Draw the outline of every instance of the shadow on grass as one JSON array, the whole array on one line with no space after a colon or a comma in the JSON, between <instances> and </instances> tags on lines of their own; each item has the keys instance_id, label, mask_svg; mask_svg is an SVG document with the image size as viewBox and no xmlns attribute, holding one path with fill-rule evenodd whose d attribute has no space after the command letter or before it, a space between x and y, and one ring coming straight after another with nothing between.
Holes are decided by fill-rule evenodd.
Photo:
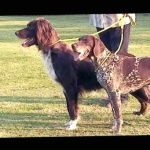
<instances>
[{"instance_id":1,"label":"shadow on grass","mask_svg":"<svg viewBox=\"0 0 150 150\"><path fill-rule=\"evenodd\" d=\"M65 99L64 99L57 97L35 97L21 96L20 97L16 96L0 96L0 101L3 102L1 101L8 102L16 103L14 102L19 103L17 102L22 103L37 103L52 104L50 103L54 104L52 103L60 104L64 103Z\"/></svg>"},{"instance_id":2,"label":"shadow on grass","mask_svg":"<svg viewBox=\"0 0 150 150\"><path fill-rule=\"evenodd\" d=\"M0 114L0 128L2 127L11 125L16 126L23 126L29 128L53 128L64 127L64 123L69 120L68 111L67 113L66 103L65 99L64 99L57 97L34 97L22 96L18 97L14 96L0 96L0 102L2 103L1 105L5 102L6 107L0 108L1 113ZM82 111L81 120L87 121L86 123L83 123L82 126L90 126L93 128L97 128L95 127L100 126L106 128L110 127L110 122L108 120L108 115L111 115L111 111L107 111L108 108L102 108L100 107L105 107L105 103L100 101L96 98L87 98L82 101L83 105L87 106L94 105L93 109L99 109L97 112L93 111L89 113L84 110L80 110L83 108L80 108L79 112ZM143 124L149 124L150 122L149 118L143 118L145 117L134 116L131 111L131 113L127 112L123 112L123 117L125 122L124 126L130 126L130 125L134 126L134 122L142 122L138 124L139 126ZM10 109L11 105L11 103L13 104L12 109L13 110L14 110L14 106L18 107L23 108L23 113L10 111L5 111L6 109ZM29 104L29 107L25 106L27 108L24 108L23 104ZM16 104L13 103L20 103L19 106ZM7 102L9 103L9 107L7 106ZM52 109L54 108L56 104L56 108ZM49 106L49 104L51 105L53 106ZM89 121L91 122L87 123ZM109 119L111 118L110 116Z\"/></svg>"},{"instance_id":3,"label":"shadow on grass","mask_svg":"<svg viewBox=\"0 0 150 150\"><path fill-rule=\"evenodd\" d=\"M50 128L59 127L63 127L65 122L62 122L62 120L66 120L67 117L66 114L62 113L59 113L59 115L54 112L54 113L49 114L45 113L46 114L42 113L1 113L0 116L0 128L6 127L25 128Z\"/></svg>"},{"instance_id":4,"label":"shadow on grass","mask_svg":"<svg viewBox=\"0 0 150 150\"><path fill-rule=\"evenodd\" d=\"M54 97L37 97L21 96L0 96L0 101L3 102L1 101L6 102L12 102L16 103L14 102L25 103L40 103L51 104L55 103L57 104L61 104L65 102L66 104L66 102L65 98L60 98L56 96ZM82 97L79 101L79 105L82 104L86 105L90 105L95 104L100 106L101 107L105 107L107 103L102 101L98 101L100 100L96 98L86 98Z\"/></svg>"},{"instance_id":5,"label":"shadow on grass","mask_svg":"<svg viewBox=\"0 0 150 150\"><path fill-rule=\"evenodd\" d=\"M4 103L4 106L0 108L1 113L0 114L0 128L2 128L5 126L18 126L18 127L22 126L32 128L49 128L60 127L64 127L64 123L66 123L66 120L69 121L69 118L66 105L66 100L58 97L37 97L19 96L21 97L15 96L0 96L0 101L2 106ZM90 98L86 98L83 105L92 105L92 104L96 105L100 105L99 100L95 98L91 99ZM84 118L88 118L89 117L95 120L95 121L100 117L99 114L95 115L95 114L91 112L92 113L85 113ZM52 104L57 104L56 108L53 108L56 106ZM16 110L20 108L20 109L21 110ZM53 106L49 106L49 104L51 105ZM63 107L62 109L61 111L61 107ZM22 107L23 109L22 111L21 109ZM58 111L57 109L58 106Z\"/></svg>"}]
</instances>

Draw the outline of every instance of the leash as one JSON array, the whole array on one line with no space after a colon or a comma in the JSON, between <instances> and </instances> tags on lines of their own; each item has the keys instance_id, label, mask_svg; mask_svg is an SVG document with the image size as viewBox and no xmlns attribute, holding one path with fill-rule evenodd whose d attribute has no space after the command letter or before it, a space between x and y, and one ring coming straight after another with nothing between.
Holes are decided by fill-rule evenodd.
<instances>
[{"instance_id":1,"label":"leash","mask_svg":"<svg viewBox=\"0 0 150 150\"><path fill-rule=\"evenodd\" d=\"M112 53L113 52L108 52L108 53L105 58L95 70L95 72L101 67L108 58ZM123 25L121 28L122 32L121 35L121 40L119 46L117 50L114 54L116 57L116 55L120 49L123 39Z\"/></svg>"},{"instance_id":2,"label":"leash","mask_svg":"<svg viewBox=\"0 0 150 150\"><path fill-rule=\"evenodd\" d=\"M124 14L123 17L122 16L119 20L112 24L108 27L98 32L92 34L90 35L95 35L105 31L106 30L116 25L117 24L119 24L121 27L122 32L121 35L121 40L119 46L117 50L114 54L116 55L120 49L123 39L123 33L124 21L125 17L127 17L128 16L130 20L131 25L134 26L136 25L135 21L133 19L130 15L126 14ZM78 38L74 38L70 39L63 39L65 40L60 39L54 43L49 46L52 46L61 41L66 41L64 42L69 41L74 41L80 39ZM103 63L107 60L111 53L110 51L105 58L101 63L101 64L96 68L95 73Z\"/></svg>"},{"instance_id":3,"label":"leash","mask_svg":"<svg viewBox=\"0 0 150 150\"><path fill-rule=\"evenodd\" d=\"M116 25L117 24L121 25L120 24L120 21L122 26L124 19L124 17L127 15L125 14L124 13L123 18L122 16L119 20L112 24L108 27L100 31L93 34L91 35L95 35L104 31Z\"/></svg>"},{"instance_id":4,"label":"leash","mask_svg":"<svg viewBox=\"0 0 150 150\"><path fill-rule=\"evenodd\" d=\"M95 35L100 33L114 26L120 22L121 20L123 23L123 18L124 18L126 14L124 14L122 18L121 18L116 22L112 24L108 27L98 32L92 34L90 35ZM80 39L78 38L73 38L71 39L62 39L64 40L61 39L56 42L53 44L51 45L53 45L59 42L60 41L74 41ZM130 18L131 18L131 17L130 16ZM121 24L122 24L122 23L121 22Z\"/></svg>"},{"instance_id":5,"label":"leash","mask_svg":"<svg viewBox=\"0 0 150 150\"><path fill-rule=\"evenodd\" d=\"M124 17L126 17L126 13L123 17L123 18L120 22L121 32L121 40L119 46L117 50L114 54L116 55L120 49L121 45L122 45L123 37L123 32L124 22L122 21L124 21Z\"/></svg>"},{"instance_id":6,"label":"leash","mask_svg":"<svg viewBox=\"0 0 150 150\"><path fill-rule=\"evenodd\" d=\"M48 46L50 46L50 47L54 45L60 41L60 38L59 40L55 42Z\"/></svg>"},{"instance_id":7,"label":"leash","mask_svg":"<svg viewBox=\"0 0 150 150\"><path fill-rule=\"evenodd\" d=\"M121 29L122 31L121 36L121 40L119 46L117 50L114 54L116 55L120 49L123 39L123 33L124 21L123 23L124 20L125 14L120 20L113 24L113 27L115 23L116 25L119 21L120 23ZM102 65L108 58L111 54L111 53L110 51L100 65L96 68L95 72L98 70L101 65L102 67ZM108 28L107 27L107 29L108 29ZM101 29L101 31L102 31L102 30Z\"/></svg>"},{"instance_id":8,"label":"leash","mask_svg":"<svg viewBox=\"0 0 150 150\"><path fill-rule=\"evenodd\" d=\"M105 58L101 63L95 70L95 73L102 65L108 58L111 54L111 52L108 52L107 56Z\"/></svg>"},{"instance_id":9,"label":"leash","mask_svg":"<svg viewBox=\"0 0 150 150\"><path fill-rule=\"evenodd\" d=\"M136 24L136 23L130 15L126 14L127 17L129 17L131 25L132 26L134 27Z\"/></svg>"},{"instance_id":10,"label":"leash","mask_svg":"<svg viewBox=\"0 0 150 150\"><path fill-rule=\"evenodd\" d=\"M124 21L125 17L127 17L128 16L130 20L131 26L135 26L136 24L132 17L127 14L124 14L122 18L119 19L121 20L119 20L107 28L106 28L103 30L102 30L99 32L98 33L102 32L115 25L116 25L118 22L121 28L121 32L122 30L121 35L121 40L117 50L115 51L114 55L116 55L120 49L121 45L122 45L123 37L123 33ZM107 60L111 53L110 51L105 58L101 63L95 70L95 73L100 67L100 65L101 67L106 60Z\"/></svg>"},{"instance_id":11,"label":"leash","mask_svg":"<svg viewBox=\"0 0 150 150\"><path fill-rule=\"evenodd\" d=\"M67 41L78 40L78 38L73 38L75 39L66 39L62 40L60 39L52 44L48 46L52 46L61 41Z\"/></svg>"},{"instance_id":12,"label":"leash","mask_svg":"<svg viewBox=\"0 0 150 150\"><path fill-rule=\"evenodd\" d=\"M90 35L95 35L100 33L114 26L119 23L119 25L121 25L121 27L122 27L124 23L123 24L124 18L128 16L130 19L131 25L133 26L137 25L136 24L131 16L127 14L124 14L122 18L121 18L116 22L112 24L108 27L98 32L92 34ZM62 40L62 39L59 40L53 44L51 45L53 45L59 42L60 41L74 41L80 39L78 38L73 38L71 39L66 39ZM121 24L120 23L121 21Z\"/></svg>"},{"instance_id":13,"label":"leash","mask_svg":"<svg viewBox=\"0 0 150 150\"><path fill-rule=\"evenodd\" d=\"M123 18L124 19L120 20L120 24L121 30L122 31L121 34L121 40L119 46L117 50L114 54L115 54L119 51L122 44L123 38L123 32L124 22L123 22L125 18L125 17L129 17L131 25L131 26L135 26L136 24L131 16L127 14L124 14Z\"/></svg>"}]
</instances>

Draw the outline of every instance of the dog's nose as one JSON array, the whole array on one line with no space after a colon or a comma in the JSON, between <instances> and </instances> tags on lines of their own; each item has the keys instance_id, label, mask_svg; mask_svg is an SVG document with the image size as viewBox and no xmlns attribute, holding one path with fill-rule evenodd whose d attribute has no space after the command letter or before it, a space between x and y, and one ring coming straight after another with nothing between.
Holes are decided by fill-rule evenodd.
<instances>
[{"instance_id":1,"label":"dog's nose","mask_svg":"<svg viewBox=\"0 0 150 150\"><path fill-rule=\"evenodd\" d=\"M18 33L18 31L16 31L15 34L16 36Z\"/></svg>"}]
</instances>

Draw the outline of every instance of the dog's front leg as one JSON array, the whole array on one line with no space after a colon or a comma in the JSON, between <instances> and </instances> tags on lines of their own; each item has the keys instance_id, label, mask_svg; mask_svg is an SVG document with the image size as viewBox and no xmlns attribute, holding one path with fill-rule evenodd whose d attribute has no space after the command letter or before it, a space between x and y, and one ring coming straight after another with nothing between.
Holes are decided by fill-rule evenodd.
<instances>
[{"instance_id":1,"label":"dog's front leg","mask_svg":"<svg viewBox=\"0 0 150 150\"><path fill-rule=\"evenodd\" d=\"M75 95L75 93L74 93L71 95L67 93L64 92L65 97L66 99L67 105L67 109L69 114L70 120L69 122L65 124L66 130L72 130L76 129L77 123L80 118L79 115L78 108L79 110L78 105L78 101L76 96ZM74 96L72 96L73 94Z\"/></svg>"},{"instance_id":2,"label":"dog's front leg","mask_svg":"<svg viewBox=\"0 0 150 150\"><path fill-rule=\"evenodd\" d=\"M113 118L114 118L112 127L113 133L117 134L117 133L121 132L121 130L123 122L122 116L121 103L120 94L118 90L114 91L109 93L111 105L113 114Z\"/></svg>"}]
</instances>

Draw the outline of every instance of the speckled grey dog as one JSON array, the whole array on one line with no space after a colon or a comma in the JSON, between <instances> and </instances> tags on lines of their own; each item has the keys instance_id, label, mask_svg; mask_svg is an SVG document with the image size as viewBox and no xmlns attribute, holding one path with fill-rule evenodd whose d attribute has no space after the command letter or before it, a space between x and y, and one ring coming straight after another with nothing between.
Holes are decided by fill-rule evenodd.
<instances>
[{"instance_id":1,"label":"speckled grey dog","mask_svg":"<svg viewBox=\"0 0 150 150\"><path fill-rule=\"evenodd\" d=\"M97 79L106 91L110 99L112 108L113 116L114 118L112 128L114 133L118 133L121 132L121 129L123 122L120 95L130 93L135 91L149 84L150 84L150 57L136 57L130 54L126 54L116 53L118 54L110 53L106 48L100 39L95 36L91 35L86 35L81 37L80 36L79 41L78 41L72 45L73 50L77 52L78 53L74 58L76 61L85 59L86 57L90 57L92 60L95 66L96 71Z\"/></svg>"}]
</instances>

